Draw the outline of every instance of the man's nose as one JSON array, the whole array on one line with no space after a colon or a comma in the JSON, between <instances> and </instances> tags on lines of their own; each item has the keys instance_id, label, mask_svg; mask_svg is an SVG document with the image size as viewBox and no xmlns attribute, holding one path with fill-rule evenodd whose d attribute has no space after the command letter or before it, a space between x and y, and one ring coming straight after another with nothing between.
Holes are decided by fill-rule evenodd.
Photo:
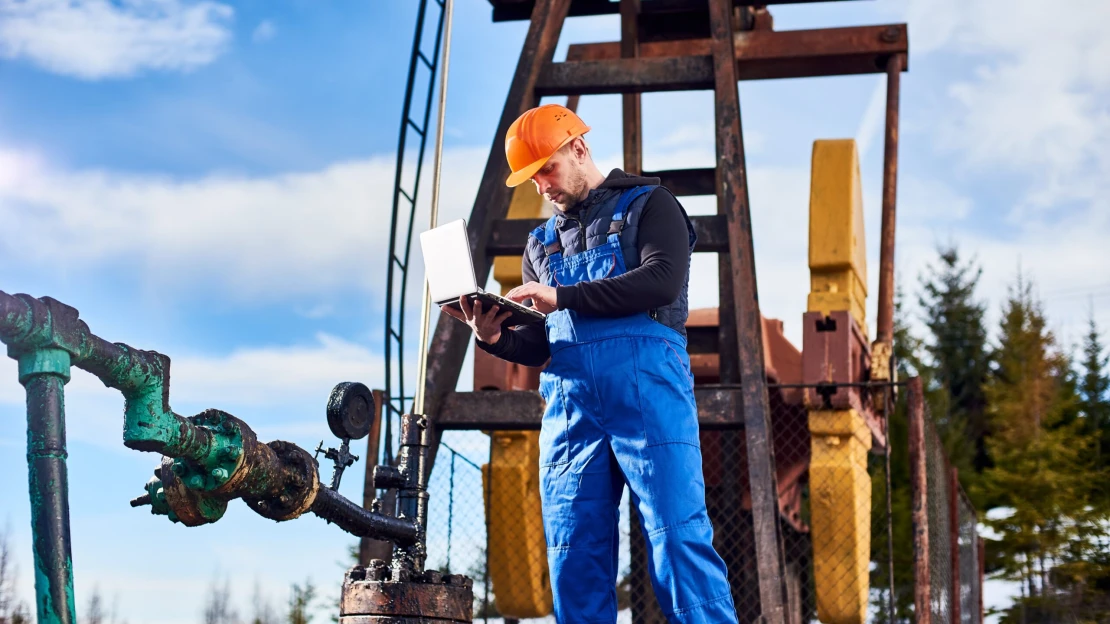
<instances>
[{"instance_id":1,"label":"man's nose","mask_svg":"<svg viewBox=\"0 0 1110 624\"><path fill-rule=\"evenodd\" d=\"M533 180L536 185L538 191L540 195L545 195L550 188L550 184L543 180L538 177L534 177Z\"/></svg>"}]
</instances>

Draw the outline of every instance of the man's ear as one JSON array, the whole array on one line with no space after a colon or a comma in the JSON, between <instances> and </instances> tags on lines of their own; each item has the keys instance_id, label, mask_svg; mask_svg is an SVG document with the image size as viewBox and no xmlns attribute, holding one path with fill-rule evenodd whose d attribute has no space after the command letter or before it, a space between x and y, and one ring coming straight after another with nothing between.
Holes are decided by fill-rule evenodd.
<instances>
[{"instance_id":1,"label":"man's ear","mask_svg":"<svg viewBox=\"0 0 1110 624\"><path fill-rule=\"evenodd\" d=\"M584 139L580 136L574 139L571 145L572 152L578 162L583 163L588 156L588 149Z\"/></svg>"}]
</instances>

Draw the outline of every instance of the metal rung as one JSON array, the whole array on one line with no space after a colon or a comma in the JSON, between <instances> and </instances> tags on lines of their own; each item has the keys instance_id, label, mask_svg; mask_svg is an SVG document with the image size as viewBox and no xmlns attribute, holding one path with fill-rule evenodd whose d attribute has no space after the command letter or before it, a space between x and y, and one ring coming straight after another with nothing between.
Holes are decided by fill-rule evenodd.
<instances>
[{"instance_id":1,"label":"metal rung","mask_svg":"<svg viewBox=\"0 0 1110 624\"><path fill-rule=\"evenodd\" d=\"M390 327L389 332L393 337L399 341L401 340L401 336L396 331L391 328Z\"/></svg>"},{"instance_id":2,"label":"metal rung","mask_svg":"<svg viewBox=\"0 0 1110 624\"><path fill-rule=\"evenodd\" d=\"M422 61L429 70L434 72L435 68L431 62L427 58L422 51L418 51L417 54L418 58Z\"/></svg>"},{"instance_id":3,"label":"metal rung","mask_svg":"<svg viewBox=\"0 0 1110 624\"><path fill-rule=\"evenodd\" d=\"M409 117L408 124L423 138L425 134L425 129L421 128L413 121Z\"/></svg>"},{"instance_id":4,"label":"metal rung","mask_svg":"<svg viewBox=\"0 0 1110 624\"><path fill-rule=\"evenodd\" d=\"M406 269L405 264L401 262L399 258L395 255L394 254L393 259L395 263L400 269L401 271L405 271Z\"/></svg>"},{"instance_id":5,"label":"metal rung","mask_svg":"<svg viewBox=\"0 0 1110 624\"><path fill-rule=\"evenodd\" d=\"M411 203L415 203L413 199L402 189L398 187L398 192L402 195Z\"/></svg>"}]
</instances>

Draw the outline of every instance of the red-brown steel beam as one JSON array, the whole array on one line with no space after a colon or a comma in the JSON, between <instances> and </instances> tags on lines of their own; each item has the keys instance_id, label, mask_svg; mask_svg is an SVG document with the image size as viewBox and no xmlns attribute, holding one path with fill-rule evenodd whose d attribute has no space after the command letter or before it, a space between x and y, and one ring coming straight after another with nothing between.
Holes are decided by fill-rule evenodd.
<instances>
[{"instance_id":1,"label":"red-brown steel beam","mask_svg":"<svg viewBox=\"0 0 1110 624\"><path fill-rule=\"evenodd\" d=\"M769 405L763 356L762 323L758 302L751 224L736 69L731 3L727 0L708 0L714 73L717 167L718 212L726 214L731 268L732 300L727 302L734 310L749 473L761 612L767 624L783 624L785 615L784 553L780 529L773 447L771 443ZM725 355L728 345L721 344L721 353Z\"/></svg>"},{"instance_id":2,"label":"red-brown steel beam","mask_svg":"<svg viewBox=\"0 0 1110 624\"><path fill-rule=\"evenodd\" d=\"M911 499L914 559L914 582L915 624L931 624L930 585L928 512L927 461L925 441L925 412L922 381L918 376L907 380L908 406L908 434L911 477Z\"/></svg>"},{"instance_id":3,"label":"red-brown steel beam","mask_svg":"<svg viewBox=\"0 0 1110 624\"><path fill-rule=\"evenodd\" d=\"M541 68L549 64L553 57L571 0L537 0L514 75L509 88L501 117L467 226L477 283L485 283L490 271L492 258L484 253L494 220L505 218L513 191L504 184L510 170L504 154L503 141L509 127L518 116L539 103L535 87ZM429 348L425 395L425 412L428 417L430 448L426 470L431 473L441 434L435 426L435 418L443 395L455 389L472 333L467 325L441 313Z\"/></svg>"},{"instance_id":4,"label":"red-brown steel beam","mask_svg":"<svg viewBox=\"0 0 1110 624\"><path fill-rule=\"evenodd\" d=\"M887 85L882 206L880 250L880 264L876 342L891 344L893 339L894 279L894 265L896 210L896 193L898 153L899 123L900 75L903 68L903 57L895 54L887 60Z\"/></svg>"},{"instance_id":5,"label":"red-brown steel beam","mask_svg":"<svg viewBox=\"0 0 1110 624\"><path fill-rule=\"evenodd\" d=\"M949 535L951 555L950 567L951 587L950 601L951 622L956 623L961 622L961 602L960 559L961 555L959 543L960 527L960 489L957 469L953 467L949 471Z\"/></svg>"}]
</instances>

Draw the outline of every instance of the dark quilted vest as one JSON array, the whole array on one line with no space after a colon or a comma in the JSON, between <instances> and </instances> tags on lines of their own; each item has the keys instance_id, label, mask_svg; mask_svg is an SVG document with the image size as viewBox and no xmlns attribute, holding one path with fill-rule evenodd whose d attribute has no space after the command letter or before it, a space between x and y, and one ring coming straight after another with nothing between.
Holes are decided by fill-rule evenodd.
<instances>
[{"instance_id":1,"label":"dark quilted vest","mask_svg":"<svg viewBox=\"0 0 1110 624\"><path fill-rule=\"evenodd\" d=\"M586 199L579 204L577 216L557 215L556 222L564 257L569 257L585 250L606 244L610 224L621 194L636 187L628 186L621 188L599 188L591 191ZM638 234L640 218L643 208L652 193L648 192L635 199L629 207L621 237L621 246L626 267L629 272L640 265ZM685 325L688 313L689 255L681 294L674 302L650 312L655 320L685 335ZM541 283L549 283L550 272L548 260L541 241L530 235L526 249L527 257ZM683 208L683 215L686 222L691 254L696 240L696 235L691 223ZM655 186L655 192L670 192L664 188Z\"/></svg>"}]
</instances>

